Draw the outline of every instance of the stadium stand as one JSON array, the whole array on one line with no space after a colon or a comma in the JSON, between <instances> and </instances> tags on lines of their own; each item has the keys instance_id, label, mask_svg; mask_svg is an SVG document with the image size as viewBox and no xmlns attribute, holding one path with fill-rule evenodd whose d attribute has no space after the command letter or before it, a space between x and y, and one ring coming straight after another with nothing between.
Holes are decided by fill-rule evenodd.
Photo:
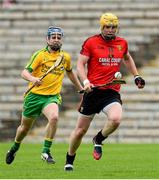
<instances>
[{"instance_id":1,"label":"stadium stand","mask_svg":"<svg viewBox=\"0 0 159 180\"><path fill-rule=\"evenodd\" d=\"M156 131L159 126L157 122L159 115L157 111L159 108L158 86L157 88L158 78L158 64L148 66L150 59L154 59L159 60L158 56L159 24L159 5L158 0L125 0L121 1L117 0L79 0L18 0L12 6L6 7L0 6L0 60L0 140L12 139L15 134L15 130L19 122L22 107L23 93L26 89L26 82L20 78L20 73L32 53L36 50L45 46L45 31L49 25L55 25L64 28L65 33L63 49L71 53L75 65L82 42L89 36L99 31L98 19L101 14L106 11L115 13L121 20L120 36L126 38L129 42L129 48L139 68L145 66L141 71L147 81L147 85L145 89L139 92L133 84L132 77L128 77L128 86L124 86L122 91L124 102L125 100L123 123L120 129L116 134L112 135L111 141L116 142L137 142L141 141L146 142L159 142L159 133ZM64 81L63 98L64 102L60 113L65 115L67 122L61 116L57 133L57 141L67 141L72 128L76 120L77 114L72 108L78 106L79 95L77 95L75 90L69 83L66 77ZM92 127L87 134L85 141L87 142L101 124L102 120L99 119L92 123ZM72 92L71 95L67 92Z\"/></svg>"}]
</instances>

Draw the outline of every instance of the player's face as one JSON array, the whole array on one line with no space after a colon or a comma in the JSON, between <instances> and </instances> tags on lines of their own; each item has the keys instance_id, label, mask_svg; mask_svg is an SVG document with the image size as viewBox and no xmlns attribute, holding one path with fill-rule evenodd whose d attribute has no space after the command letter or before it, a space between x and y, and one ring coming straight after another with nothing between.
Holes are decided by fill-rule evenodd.
<instances>
[{"instance_id":1,"label":"player's face","mask_svg":"<svg viewBox=\"0 0 159 180\"><path fill-rule=\"evenodd\" d=\"M111 25L106 25L103 27L102 34L105 38L109 40L110 39L111 40L112 38L113 40L117 31L117 26Z\"/></svg>"},{"instance_id":2,"label":"player's face","mask_svg":"<svg viewBox=\"0 0 159 180\"><path fill-rule=\"evenodd\" d=\"M47 43L50 48L54 51L57 51L61 48L62 44L62 35L57 33L53 34L51 36L47 37Z\"/></svg>"}]
</instances>

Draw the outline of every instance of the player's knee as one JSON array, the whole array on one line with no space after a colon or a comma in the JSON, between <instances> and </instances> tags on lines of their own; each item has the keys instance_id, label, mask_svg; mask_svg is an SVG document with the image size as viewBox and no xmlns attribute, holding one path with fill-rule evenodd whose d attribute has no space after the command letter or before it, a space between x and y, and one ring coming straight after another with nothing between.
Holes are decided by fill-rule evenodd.
<instances>
[{"instance_id":1,"label":"player's knee","mask_svg":"<svg viewBox=\"0 0 159 180\"><path fill-rule=\"evenodd\" d=\"M58 116L56 115L52 115L50 119L49 118L49 123L52 125L56 125L58 120Z\"/></svg>"},{"instance_id":2,"label":"player's knee","mask_svg":"<svg viewBox=\"0 0 159 180\"><path fill-rule=\"evenodd\" d=\"M79 138L84 136L87 131L86 130L82 128L77 128L79 129L76 129L75 133L78 138L79 136Z\"/></svg>"},{"instance_id":3,"label":"player's knee","mask_svg":"<svg viewBox=\"0 0 159 180\"><path fill-rule=\"evenodd\" d=\"M115 116L110 119L112 122L114 126L119 126L121 121L121 118L117 116Z\"/></svg>"}]
</instances>

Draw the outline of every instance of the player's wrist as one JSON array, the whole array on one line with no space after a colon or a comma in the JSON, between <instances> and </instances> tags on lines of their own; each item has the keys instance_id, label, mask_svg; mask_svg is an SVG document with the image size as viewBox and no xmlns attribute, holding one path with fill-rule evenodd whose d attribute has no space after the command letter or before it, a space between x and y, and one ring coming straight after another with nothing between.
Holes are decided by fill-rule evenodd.
<instances>
[{"instance_id":1,"label":"player's wrist","mask_svg":"<svg viewBox=\"0 0 159 180\"><path fill-rule=\"evenodd\" d=\"M83 82L83 84L84 86L89 83L91 82L87 79L86 78Z\"/></svg>"},{"instance_id":2,"label":"player's wrist","mask_svg":"<svg viewBox=\"0 0 159 180\"><path fill-rule=\"evenodd\" d=\"M134 80L138 78L139 77L141 76L138 74L136 75L134 75Z\"/></svg>"}]
</instances>

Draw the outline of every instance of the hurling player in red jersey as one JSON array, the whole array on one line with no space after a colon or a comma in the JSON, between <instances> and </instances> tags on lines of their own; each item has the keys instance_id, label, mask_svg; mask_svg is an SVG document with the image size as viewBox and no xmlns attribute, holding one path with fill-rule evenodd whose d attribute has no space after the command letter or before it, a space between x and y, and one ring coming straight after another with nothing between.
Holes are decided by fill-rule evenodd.
<instances>
[{"instance_id":1,"label":"hurling player in red jersey","mask_svg":"<svg viewBox=\"0 0 159 180\"><path fill-rule=\"evenodd\" d=\"M128 50L128 45L126 40L120 37L116 36L117 30L118 32L119 21L117 16L111 13L106 13L101 16L100 21L101 33L88 38L83 44L82 49L79 56L77 64L77 69L79 76L83 83L86 92L83 97L79 110L80 115L79 115L76 127L73 131L70 137L69 149L66 155L66 163L64 169L67 171L73 170L73 164L78 147L79 147L83 137L87 131L96 113L102 112L106 115L108 120L103 127L97 134L93 139L94 149L93 154L94 160L99 160L102 155L102 142L111 134L117 129L121 121L122 113L122 101L119 94L120 88L119 84L115 85L111 85L100 89L96 89L92 90L91 88L98 85L103 84L110 82L114 79L114 74L120 70L120 66L122 62L123 62L134 77L135 84L139 88L144 88L145 82L138 73L135 63ZM86 69L86 65L87 67L87 72Z\"/></svg>"}]
</instances>

